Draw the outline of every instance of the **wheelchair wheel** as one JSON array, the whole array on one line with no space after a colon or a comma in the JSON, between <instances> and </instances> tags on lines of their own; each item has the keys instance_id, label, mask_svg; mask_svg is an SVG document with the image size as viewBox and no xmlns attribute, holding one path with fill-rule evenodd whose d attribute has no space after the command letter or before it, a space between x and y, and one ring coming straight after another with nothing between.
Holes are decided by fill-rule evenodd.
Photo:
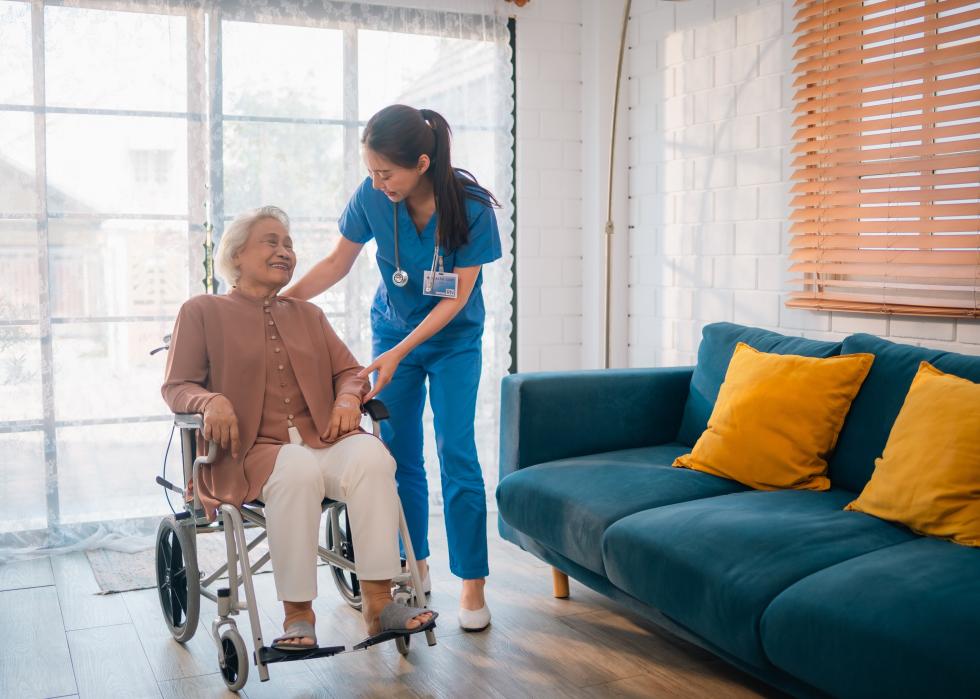
<instances>
[{"instance_id":1,"label":"wheelchair wheel","mask_svg":"<svg viewBox=\"0 0 980 699\"><path fill-rule=\"evenodd\" d=\"M229 628L222 632L220 639L222 656L221 661L221 672L223 680L230 691L236 692L243 688L247 681L249 667L248 656L243 639L236 628Z\"/></svg>"},{"instance_id":2,"label":"wheelchair wheel","mask_svg":"<svg viewBox=\"0 0 980 699\"><path fill-rule=\"evenodd\" d=\"M407 656L410 648L411 636L403 636L395 639L396 646L399 653L403 656Z\"/></svg>"},{"instance_id":3,"label":"wheelchair wheel","mask_svg":"<svg viewBox=\"0 0 980 699\"><path fill-rule=\"evenodd\" d=\"M339 541L339 548L343 557L352 563L354 562L354 552L345 505L338 505L339 532L333 532L332 517L327 517L325 533L325 548L333 551L335 536ZM355 573L340 567L331 565L332 576L338 590L345 601L356 610L361 610L361 591L359 582Z\"/></svg>"},{"instance_id":4,"label":"wheelchair wheel","mask_svg":"<svg viewBox=\"0 0 980 699\"><path fill-rule=\"evenodd\" d=\"M200 599L200 579L193 538L194 533L189 530L189 525L184 525L172 516L167 516L159 524L156 541L156 574L159 597L164 619L175 640L184 644L192 638L198 627Z\"/></svg>"},{"instance_id":5,"label":"wheelchair wheel","mask_svg":"<svg viewBox=\"0 0 980 699\"><path fill-rule=\"evenodd\" d=\"M405 589L397 589L393 595L393 601L397 604L408 606L411 605L412 600L409 591ZM396 647L399 653L403 656L407 656L410 646L411 640L411 636L402 636L395 639Z\"/></svg>"}]
</instances>

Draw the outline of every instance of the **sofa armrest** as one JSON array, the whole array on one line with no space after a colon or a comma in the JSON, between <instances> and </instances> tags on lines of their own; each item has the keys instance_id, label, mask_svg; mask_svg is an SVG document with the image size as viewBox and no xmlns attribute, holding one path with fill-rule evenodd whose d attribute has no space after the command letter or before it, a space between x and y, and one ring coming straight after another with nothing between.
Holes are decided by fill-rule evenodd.
<instances>
[{"instance_id":1,"label":"sofa armrest","mask_svg":"<svg viewBox=\"0 0 980 699\"><path fill-rule=\"evenodd\" d=\"M511 374L503 379L501 390L501 423L500 478L524 467L553 460L614 450L656 445L674 441L678 431L694 367L663 367L657 368Z\"/></svg>"}]
</instances>

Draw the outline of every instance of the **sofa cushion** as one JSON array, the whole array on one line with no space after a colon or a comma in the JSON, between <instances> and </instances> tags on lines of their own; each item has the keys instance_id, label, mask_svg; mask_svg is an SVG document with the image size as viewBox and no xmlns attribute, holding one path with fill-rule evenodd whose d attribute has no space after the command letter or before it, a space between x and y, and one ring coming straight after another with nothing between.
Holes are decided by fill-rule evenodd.
<instances>
[{"instance_id":1,"label":"sofa cushion","mask_svg":"<svg viewBox=\"0 0 980 699\"><path fill-rule=\"evenodd\" d=\"M856 493L862 490L873 472L875 459L882 455L889 434L921 362L925 360L941 371L980 383L980 356L972 356L894 343L868 334L857 334L846 338L843 343L842 354L867 352L875 355L875 360L861 390L854 400L838 439L837 447L830 461L828 472L833 486L847 489Z\"/></svg>"},{"instance_id":2,"label":"sofa cushion","mask_svg":"<svg viewBox=\"0 0 980 699\"><path fill-rule=\"evenodd\" d=\"M537 540L593 572L604 574L600 539L608 526L621 518L653 507L744 490L738 483L706 474L672 468L671 461L686 450L684 445L670 444L660 446L623 450L588 456L564 459L524 468L505 477L496 489L499 514L507 524Z\"/></svg>"},{"instance_id":3,"label":"sofa cushion","mask_svg":"<svg viewBox=\"0 0 980 699\"><path fill-rule=\"evenodd\" d=\"M872 477L857 499L845 508L903 524L918 533L950 540L963 545L980 547L980 384L939 371L926 362L922 362L884 448L883 456L876 460Z\"/></svg>"},{"instance_id":4,"label":"sofa cushion","mask_svg":"<svg viewBox=\"0 0 980 699\"><path fill-rule=\"evenodd\" d=\"M682 444L693 446L706 428L733 353L738 342L743 342L760 351L779 354L793 354L812 357L830 357L841 353L841 343L820 341L788 336L765 330L728 323L716 323L705 326L698 352L698 360L692 378L677 439Z\"/></svg>"},{"instance_id":5,"label":"sofa cushion","mask_svg":"<svg viewBox=\"0 0 980 699\"><path fill-rule=\"evenodd\" d=\"M607 576L617 587L657 609L721 649L759 668L769 668L759 637L759 621L770 602L793 583L824 568L859 555L916 538L906 529L857 513L841 510L854 495L834 489L827 491L750 491L656 508L629 516L610 526L603 539L602 550Z\"/></svg>"},{"instance_id":6,"label":"sofa cushion","mask_svg":"<svg viewBox=\"0 0 980 699\"><path fill-rule=\"evenodd\" d=\"M980 692L980 551L940 540L919 538L911 542L875 551L828 568L803 579L779 594L763 615L761 629L764 651L776 666L833 695L851 697L976 697Z\"/></svg>"},{"instance_id":7,"label":"sofa cushion","mask_svg":"<svg viewBox=\"0 0 980 699\"><path fill-rule=\"evenodd\" d=\"M852 401L875 358L870 353L819 358L761 352L739 341L732 358L706 429L694 445L692 452L678 458L673 465L732 479L758 490L798 489L805 490L826 490L831 486L826 474L827 462Z\"/></svg>"}]
</instances>

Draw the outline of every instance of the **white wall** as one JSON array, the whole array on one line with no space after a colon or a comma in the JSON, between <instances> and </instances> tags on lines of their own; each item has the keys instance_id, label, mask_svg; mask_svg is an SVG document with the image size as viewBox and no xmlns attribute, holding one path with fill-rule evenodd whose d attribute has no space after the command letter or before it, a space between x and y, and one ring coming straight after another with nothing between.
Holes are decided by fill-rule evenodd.
<instances>
[{"instance_id":1,"label":"white wall","mask_svg":"<svg viewBox=\"0 0 980 699\"><path fill-rule=\"evenodd\" d=\"M544 369L573 369L581 366L583 317L582 208L582 26L581 3L577 0L533 0L526 7L513 9L516 16L517 136L517 196L518 368L523 372Z\"/></svg>"},{"instance_id":2,"label":"white wall","mask_svg":"<svg viewBox=\"0 0 980 699\"><path fill-rule=\"evenodd\" d=\"M788 229L791 121L792 0L691 0L677 4L654 0L633 2L628 59L630 236L629 241L629 361L631 365L693 364L703 324L716 321L731 321L820 338L840 338L854 332L867 332L901 341L980 355L980 322L823 312L787 308Z\"/></svg>"}]
</instances>

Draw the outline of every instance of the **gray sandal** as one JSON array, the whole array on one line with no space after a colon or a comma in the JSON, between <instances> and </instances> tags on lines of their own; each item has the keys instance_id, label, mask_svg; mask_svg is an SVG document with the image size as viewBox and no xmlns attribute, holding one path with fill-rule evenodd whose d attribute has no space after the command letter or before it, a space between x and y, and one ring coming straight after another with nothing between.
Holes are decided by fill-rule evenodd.
<instances>
[{"instance_id":1,"label":"gray sandal","mask_svg":"<svg viewBox=\"0 0 980 699\"><path fill-rule=\"evenodd\" d=\"M283 651L307 651L317 648L315 629L314 625L306 621L298 620L289 625L283 634L273 640L272 647ZM313 645L308 644L282 643L284 641L301 638L313 638Z\"/></svg>"},{"instance_id":2,"label":"gray sandal","mask_svg":"<svg viewBox=\"0 0 980 699\"><path fill-rule=\"evenodd\" d=\"M430 630L435 628L435 620L438 616L437 612L427 608L416 608L392 602L384 607L380 615L381 632L364 640L353 647L355 650L363 649L376 644ZM427 613L431 614L431 618L426 622L414 628L407 628L407 623L414 618Z\"/></svg>"}]
</instances>

